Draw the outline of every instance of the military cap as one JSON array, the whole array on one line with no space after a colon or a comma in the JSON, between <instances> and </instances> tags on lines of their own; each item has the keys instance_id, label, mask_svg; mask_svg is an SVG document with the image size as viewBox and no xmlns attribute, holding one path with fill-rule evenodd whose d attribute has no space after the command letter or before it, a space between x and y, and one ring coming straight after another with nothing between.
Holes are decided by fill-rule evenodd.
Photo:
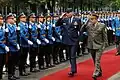
<instances>
[{"instance_id":1,"label":"military cap","mask_svg":"<svg viewBox=\"0 0 120 80\"><path fill-rule=\"evenodd\" d=\"M0 16L1 17L3 17L1 13Z\"/></svg>"},{"instance_id":2,"label":"military cap","mask_svg":"<svg viewBox=\"0 0 120 80\"><path fill-rule=\"evenodd\" d=\"M98 19L100 17L96 14L95 13L91 14L91 17L89 18L94 18Z\"/></svg>"},{"instance_id":3,"label":"military cap","mask_svg":"<svg viewBox=\"0 0 120 80\"><path fill-rule=\"evenodd\" d=\"M17 17L17 15L15 14L12 15L15 17Z\"/></svg>"},{"instance_id":4,"label":"military cap","mask_svg":"<svg viewBox=\"0 0 120 80\"><path fill-rule=\"evenodd\" d=\"M72 8L67 8L66 12L69 13L73 11Z\"/></svg>"},{"instance_id":5,"label":"military cap","mask_svg":"<svg viewBox=\"0 0 120 80\"><path fill-rule=\"evenodd\" d=\"M54 17L58 17L58 14L56 13L53 14Z\"/></svg>"},{"instance_id":6,"label":"military cap","mask_svg":"<svg viewBox=\"0 0 120 80\"><path fill-rule=\"evenodd\" d=\"M40 18L44 18L44 17L43 13L40 14L36 17Z\"/></svg>"},{"instance_id":7,"label":"military cap","mask_svg":"<svg viewBox=\"0 0 120 80\"><path fill-rule=\"evenodd\" d=\"M23 13L24 12L20 13L19 18L22 16L27 16Z\"/></svg>"},{"instance_id":8,"label":"military cap","mask_svg":"<svg viewBox=\"0 0 120 80\"><path fill-rule=\"evenodd\" d=\"M36 18L35 13L31 13L29 16L29 17L34 16L35 16Z\"/></svg>"},{"instance_id":9,"label":"military cap","mask_svg":"<svg viewBox=\"0 0 120 80\"><path fill-rule=\"evenodd\" d=\"M13 16L13 17L15 16L11 13L9 13L6 17L7 20L8 18Z\"/></svg>"}]
</instances>

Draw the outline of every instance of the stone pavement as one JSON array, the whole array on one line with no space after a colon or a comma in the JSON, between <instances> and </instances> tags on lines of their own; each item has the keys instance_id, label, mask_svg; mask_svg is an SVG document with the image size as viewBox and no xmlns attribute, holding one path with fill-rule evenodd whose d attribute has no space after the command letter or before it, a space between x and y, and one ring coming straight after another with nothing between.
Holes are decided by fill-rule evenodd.
<instances>
[{"instance_id":1,"label":"stone pavement","mask_svg":"<svg viewBox=\"0 0 120 80\"><path fill-rule=\"evenodd\" d=\"M65 62L60 64L55 66L55 67L49 69L43 70L39 71L41 72L35 73L30 73L32 74L26 77L22 77L18 80L40 80L40 78L48 75L58 71L62 69L64 69L68 67L69 65L69 61L67 61ZM82 56L78 58L77 59L78 64L80 62L82 62L86 60L91 58L91 56L89 55L86 55ZM120 72L117 73L109 78L108 80L120 80ZM115 46L111 46L107 48L106 49L105 51L115 48ZM4 75L4 79L2 80L7 80L7 76ZM20 72L16 71L16 75L18 75L18 73ZM26 71L29 71L29 67L28 70ZM66 73L66 75L67 75L67 74Z\"/></svg>"}]
</instances>

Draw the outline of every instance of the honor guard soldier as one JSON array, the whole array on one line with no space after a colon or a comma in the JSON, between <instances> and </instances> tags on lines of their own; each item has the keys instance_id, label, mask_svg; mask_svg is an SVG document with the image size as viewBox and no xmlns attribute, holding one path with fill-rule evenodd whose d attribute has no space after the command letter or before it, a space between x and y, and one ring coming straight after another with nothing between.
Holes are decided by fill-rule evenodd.
<instances>
[{"instance_id":1,"label":"honor guard soldier","mask_svg":"<svg viewBox=\"0 0 120 80\"><path fill-rule=\"evenodd\" d=\"M77 49L78 43L78 33L80 26L81 23L79 19L74 17L72 11L71 7L70 9L69 7L66 12L66 14L67 18L64 18L63 20L62 15L58 21L57 20L56 26L61 26L62 30L63 28L62 37L62 42L66 45L67 45L69 52L68 50L70 57L71 70L68 74L68 76L72 76L70 77L74 76L75 73L77 73L76 56Z\"/></svg>"},{"instance_id":2,"label":"honor guard soldier","mask_svg":"<svg viewBox=\"0 0 120 80\"><path fill-rule=\"evenodd\" d=\"M35 13L31 13L29 16L29 21L28 25L31 32L30 34L32 35L30 35L31 39L30 39L33 43L32 47L31 45L30 48L30 53L29 51L30 56L29 61L30 59L30 72L37 72L38 70L36 68L36 57L38 54L38 46L39 44L40 46L41 42L38 38L37 40L38 35L38 31L36 21L35 23L36 19Z\"/></svg>"},{"instance_id":3,"label":"honor guard soldier","mask_svg":"<svg viewBox=\"0 0 120 80\"><path fill-rule=\"evenodd\" d=\"M54 67L51 62L51 56L53 53L53 43L55 42L55 38L53 36L53 27L50 13L48 12L47 16L46 17L46 24L47 34L46 38L49 40L49 44L47 44L47 52L45 56L46 58L46 65L49 69L49 67Z\"/></svg>"},{"instance_id":4,"label":"honor guard soldier","mask_svg":"<svg viewBox=\"0 0 120 80\"><path fill-rule=\"evenodd\" d=\"M112 26L115 33L116 41L115 40L117 49L116 57L118 55L120 55L120 12L119 14L118 12L117 17L114 18L114 21L112 25L114 26Z\"/></svg>"},{"instance_id":5,"label":"honor guard soldier","mask_svg":"<svg viewBox=\"0 0 120 80\"><path fill-rule=\"evenodd\" d=\"M19 70L20 76L26 76L29 74L27 73L26 72L25 66L27 58L27 57L29 50L30 45L33 45L33 42L29 40L29 34L28 29L27 18L25 14L23 13L22 13L19 15L19 19L20 23L19 21L18 25L20 28L20 42L21 48L19 62Z\"/></svg>"},{"instance_id":6,"label":"honor guard soldier","mask_svg":"<svg viewBox=\"0 0 120 80\"><path fill-rule=\"evenodd\" d=\"M58 54L60 59L61 59L61 57L65 56L61 53L60 49L61 51L61 41L62 39L61 30L60 26L56 27L56 25L55 25L57 21L59 18L57 14L55 13L54 12L52 20L53 28L54 28L53 31L53 35L55 38L54 46L53 51L53 64L59 64L58 58Z\"/></svg>"},{"instance_id":7,"label":"honor guard soldier","mask_svg":"<svg viewBox=\"0 0 120 80\"><path fill-rule=\"evenodd\" d=\"M8 80L15 80L20 78L18 77L16 77L15 74L15 67L17 62L16 62L18 58L18 54L19 56L18 51L19 49L20 51L20 47L18 43L17 44L17 39L16 26L14 25L15 23L14 16L11 12L7 17L6 19L7 23L6 25L8 30L8 44L7 45L10 49L10 55L8 57Z\"/></svg>"},{"instance_id":8,"label":"honor guard soldier","mask_svg":"<svg viewBox=\"0 0 120 80\"><path fill-rule=\"evenodd\" d=\"M9 48L6 44L7 39L6 41L7 37L6 39L7 36L5 35L6 31L5 33L5 27L4 29L3 25L6 26L2 23L4 23L3 18L3 17L0 13L0 37L1 35L0 40L0 80L2 80L3 70L3 66L5 65L6 61L6 55L9 51Z\"/></svg>"},{"instance_id":9,"label":"honor guard soldier","mask_svg":"<svg viewBox=\"0 0 120 80\"><path fill-rule=\"evenodd\" d=\"M49 41L46 37L47 33L46 30L46 26L44 22L45 22L45 19L43 18L45 18L43 14L41 13L42 14L38 15L38 24L37 25L40 30L40 33L38 34L40 41L41 39L41 44L39 48L38 59L38 61L39 69L43 69L42 70L47 68L45 66L44 63L45 62L47 61L45 57L45 61L44 62L44 57L47 52L46 47L47 44L49 44Z\"/></svg>"}]
</instances>

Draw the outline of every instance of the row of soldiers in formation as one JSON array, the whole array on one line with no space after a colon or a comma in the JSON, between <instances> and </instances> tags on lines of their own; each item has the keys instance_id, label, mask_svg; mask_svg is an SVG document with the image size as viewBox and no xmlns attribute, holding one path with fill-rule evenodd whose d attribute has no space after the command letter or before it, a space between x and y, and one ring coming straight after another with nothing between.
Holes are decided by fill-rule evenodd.
<instances>
[{"instance_id":1,"label":"row of soldiers in formation","mask_svg":"<svg viewBox=\"0 0 120 80\"><path fill-rule=\"evenodd\" d=\"M31 56L29 56L30 66L30 72L36 72L42 69L44 69L52 67L56 64L60 64L59 63L69 59L69 54L70 53L66 52L66 58L64 57L63 50L66 50L67 52L67 48L62 42L62 31L61 26L57 26L55 25L58 19L59 19L59 15L55 15L53 16L47 15L47 17L45 17L41 14L36 17L37 16L33 13L31 13L28 17L28 22L26 15L23 13L21 13L18 18L19 22L20 23L16 23L16 16L12 14L7 15L5 21L5 23L2 15L0 15L0 80L2 79L2 75L3 67L6 63L6 65L8 69L8 80L15 80L20 78L18 77L16 77L15 74L15 68L17 64L19 67L19 72L20 76L26 76L30 74L26 72L26 67L25 67L28 54ZM114 42L113 35L117 36L119 39L120 35L120 29L119 27L120 23L119 19L120 15L119 13L113 13L115 14L109 13L111 14L100 14L99 17L99 21L106 24L107 25L108 33L108 41L110 44ZM82 46L82 54L84 54L87 42L87 34L86 32L82 32L84 33L80 34L80 43L78 44L79 48L77 54L79 57L80 53L80 46ZM82 24L86 23L88 20L88 16L91 14L76 14L75 17L78 17L81 21ZM39 68L37 71L36 64L36 57L38 57L38 62ZM64 15L64 18L66 18L66 15ZM119 40L118 43L119 45ZM50 61L53 60L52 62Z\"/></svg>"}]
</instances>

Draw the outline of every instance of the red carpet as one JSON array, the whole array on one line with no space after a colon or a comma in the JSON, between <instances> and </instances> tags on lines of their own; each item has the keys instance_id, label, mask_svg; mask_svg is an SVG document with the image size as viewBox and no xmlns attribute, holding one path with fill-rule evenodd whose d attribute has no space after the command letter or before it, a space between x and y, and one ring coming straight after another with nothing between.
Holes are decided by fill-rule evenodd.
<instances>
[{"instance_id":1,"label":"red carpet","mask_svg":"<svg viewBox=\"0 0 120 80\"><path fill-rule=\"evenodd\" d=\"M78 73L74 76L76 77L71 78L67 76L68 71L69 73L70 68L64 69L55 73L44 77L39 80L94 80L91 78L94 68L93 63L91 59L88 60L83 62L82 62L77 65L78 67ZM103 76L97 79L98 80L106 80L113 75L120 71L120 56L115 56L115 54L116 50L114 50L116 49L112 50L105 52L106 53L102 56L101 63L103 72Z\"/></svg>"}]
</instances>

